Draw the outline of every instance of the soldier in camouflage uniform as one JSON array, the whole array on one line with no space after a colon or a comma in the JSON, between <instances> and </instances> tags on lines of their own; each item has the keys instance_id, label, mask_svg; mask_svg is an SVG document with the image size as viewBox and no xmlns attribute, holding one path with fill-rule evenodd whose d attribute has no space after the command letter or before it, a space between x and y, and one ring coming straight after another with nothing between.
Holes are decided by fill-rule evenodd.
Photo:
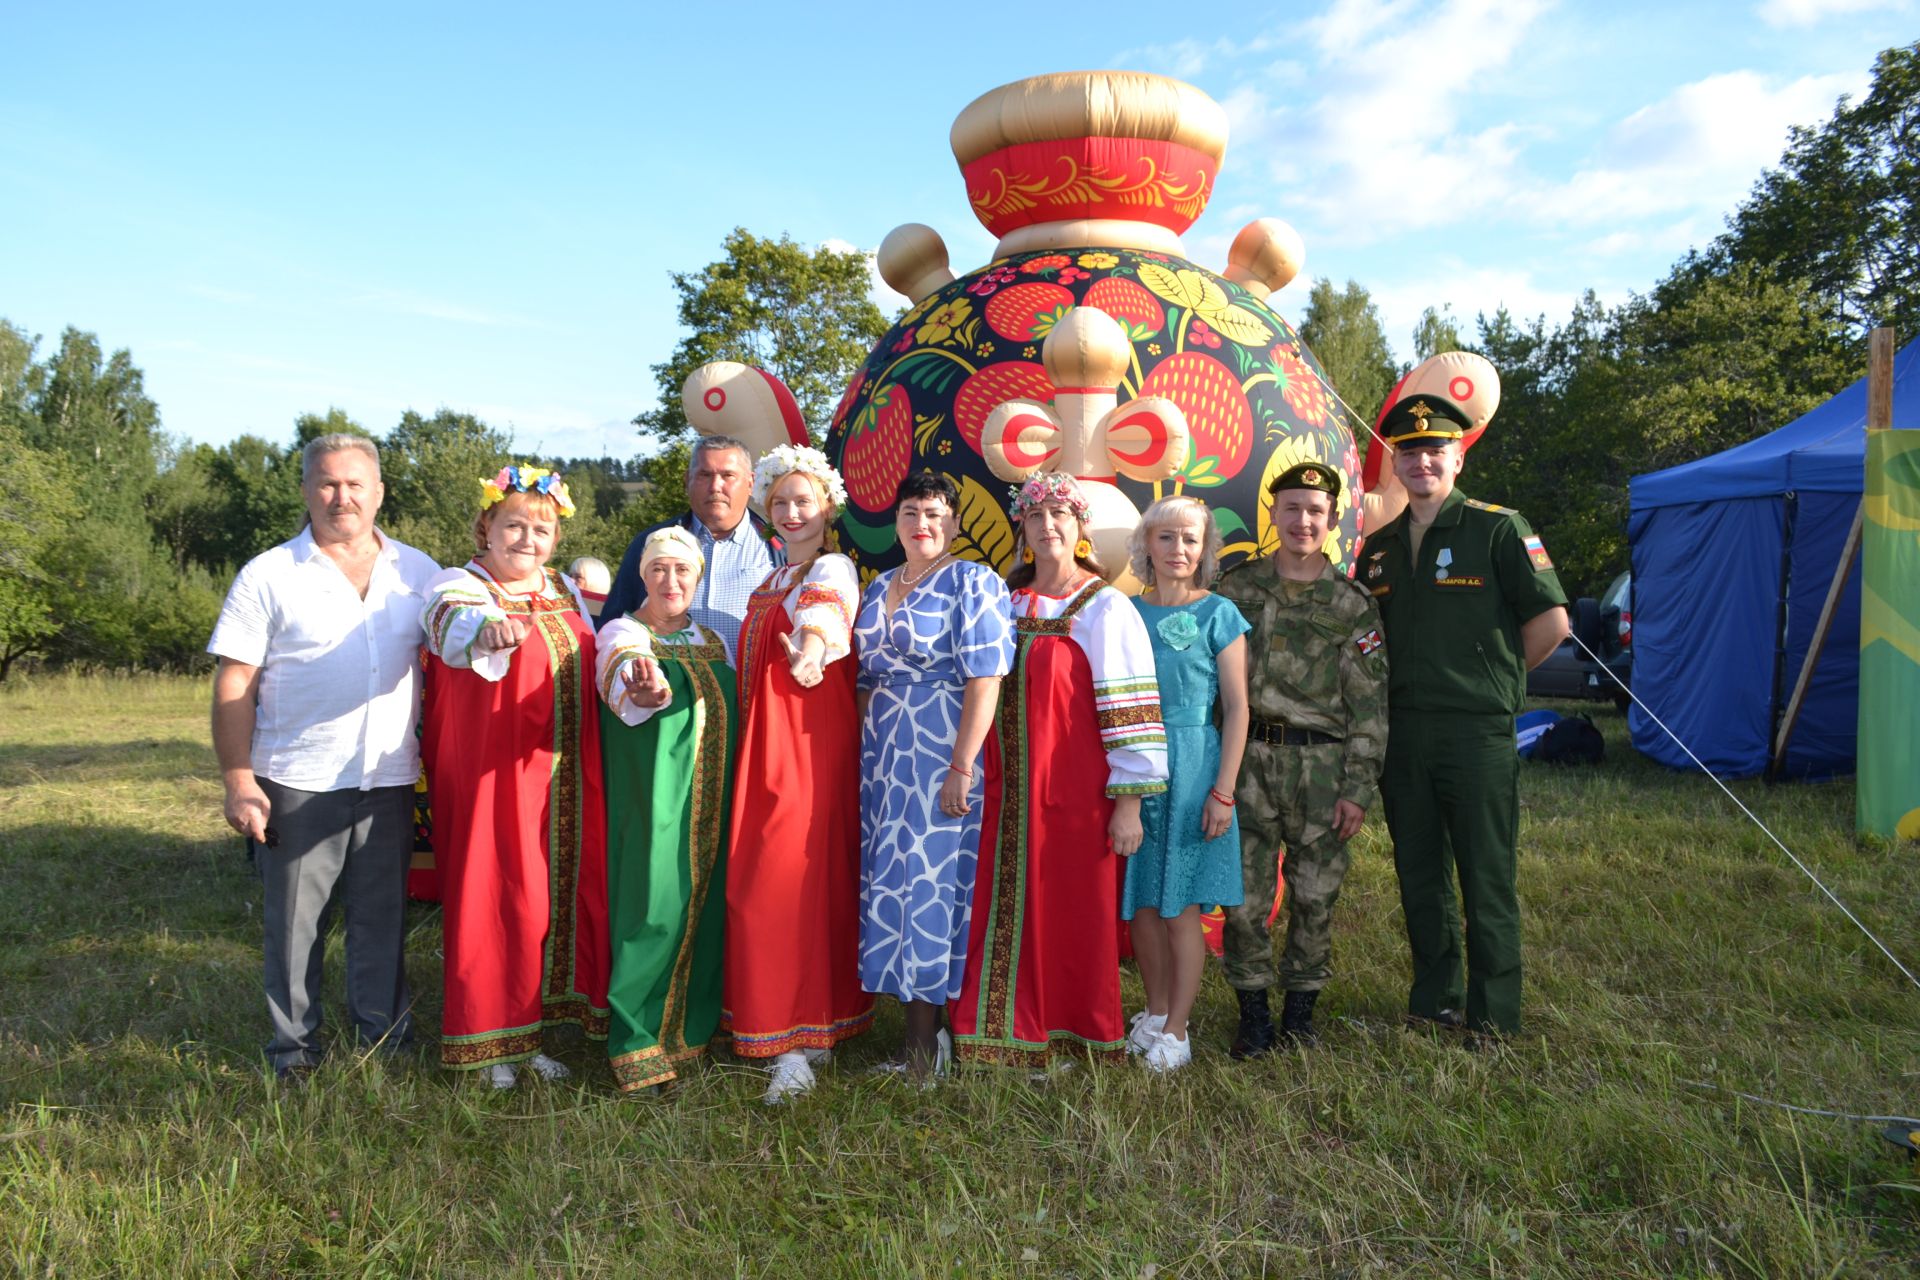
<instances>
[{"instance_id":1,"label":"soldier in camouflage uniform","mask_svg":"<svg viewBox=\"0 0 1920 1280\"><path fill-rule=\"evenodd\" d=\"M1349 860L1348 846L1373 798L1387 744L1387 657L1377 609L1366 590L1335 568L1322 550L1340 490L1340 475L1316 462L1285 470L1270 486L1272 523L1282 543L1273 555L1245 563L1222 578L1216 590L1235 604L1254 629L1247 638L1251 720L1246 761L1236 790L1245 892L1243 905L1226 908L1223 965L1240 1003L1240 1024L1230 1053L1238 1059L1270 1052L1276 1040L1266 993L1277 977L1266 922L1276 891L1276 854L1284 845L1287 930L1278 976L1286 991L1280 1033L1296 1043L1313 1043L1312 1008L1330 977L1331 916Z\"/></svg>"}]
</instances>

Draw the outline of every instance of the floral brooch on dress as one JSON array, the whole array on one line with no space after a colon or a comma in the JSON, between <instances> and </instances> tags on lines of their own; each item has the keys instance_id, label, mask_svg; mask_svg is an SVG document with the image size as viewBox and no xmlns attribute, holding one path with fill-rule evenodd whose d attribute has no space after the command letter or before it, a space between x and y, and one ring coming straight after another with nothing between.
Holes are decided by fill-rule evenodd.
<instances>
[{"instance_id":1,"label":"floral brooch on dress","mask_svg":"<svg viewBox=\"0 0 1920 1280\"><path fill-rule=\"evenodd\" d=\"M1157 629L1162 639L1173 649L1183 651L1189 648L1199 636L1199 625L1191 611L1180 611L1163 616L1157 623Z\"/></svg>"}]
</instances>

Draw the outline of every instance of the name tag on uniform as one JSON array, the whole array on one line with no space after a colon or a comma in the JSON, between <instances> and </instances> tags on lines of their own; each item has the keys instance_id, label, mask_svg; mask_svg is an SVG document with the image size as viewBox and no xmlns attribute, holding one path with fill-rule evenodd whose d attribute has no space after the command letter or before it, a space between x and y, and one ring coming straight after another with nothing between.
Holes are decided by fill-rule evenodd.
<instances>
[{"instance_id":1,"label":"name tag on uniform","mask_svg":"<svg viewBox=\"0 0 1920 1280\"><path fill-rule=\"evenodd\" d=\"M1370 589L1370 595L1377 598L1389 595L1392 589L1391 584L1381 584Z\"/></svg>"},{"instance_id":2,"label":"name tag on uniform","mask_svg":"<svg viewBox=\"0 0 1920 1280\"><path fill-rule=\"evenodd\" d=\"M1483 588L1486 580L1480 576L1453 576L1437 578L1434 585L1441 588Z\"/></svg>"}]
</instances>

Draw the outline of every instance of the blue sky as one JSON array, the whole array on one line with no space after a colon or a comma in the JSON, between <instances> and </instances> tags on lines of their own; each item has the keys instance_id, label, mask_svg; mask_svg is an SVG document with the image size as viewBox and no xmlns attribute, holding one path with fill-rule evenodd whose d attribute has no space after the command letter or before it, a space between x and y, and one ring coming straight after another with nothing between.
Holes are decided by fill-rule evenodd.
<instances>
[{"instance_id":1,"label":"blue sky","mask_svg":"<svg viewBox=\"0 0 1920 1280\"><path fill-rule=\"evenodd\" d=\"M1277 303L1296 322L1313 275L1370 287L1403 356L1422 306L1448 303L1465 318L1500 305L1558 320L1585 287L1612 302L1656 282L1679 253L1709 239L1797 124L1824 121L1840 94L1864 91L1876 52L1914 39L1917 0L1746 0L1740 3L1441 0L1197 7L1114 3L914 5L11 5L0 16L0 316L52 342L69 323L134 352L170 433L216 444L248 431L285 441L295 415L337 406L382 432L408 407L466 409L513 431L520 448L560 454L633 453L632 415L653 402L651 370L679 337L667 272L703 266L731 227L871 250L894 224L925 221L945 234L957 269L985 261L993 241L971 217L946 138L953 116L978 93L1026 74L1108 65L1186 78L1227 106L1233 133L1212 206L1185 239L1191 257L1219 269L1235 230L1257 215L1288 219L1306 239L1307 270Z\"/></svg>"}]
</instances>

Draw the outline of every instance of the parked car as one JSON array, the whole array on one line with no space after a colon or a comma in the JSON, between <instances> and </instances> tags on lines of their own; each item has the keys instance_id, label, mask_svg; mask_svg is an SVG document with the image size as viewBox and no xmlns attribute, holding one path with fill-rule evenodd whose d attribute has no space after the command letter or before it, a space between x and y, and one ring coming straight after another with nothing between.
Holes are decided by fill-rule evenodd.
<instances>
[{"instance_id":1,"label":"parked car","mask_svg":"<svg viewBox=\"0 0 1920 1280\"><path fill-rule=\"evenodd\" d=\"M1612 702L1623 711L1628 705L1632 658L1632 623L1631 572L1618 575L1598 600L1582 596L1569 608L1572 632L1546 660L1527 674L1527 696L1536 699L1587 699ZM1600 660L1588 656L1588 650Z\"/></svg>"}]
</instances>

